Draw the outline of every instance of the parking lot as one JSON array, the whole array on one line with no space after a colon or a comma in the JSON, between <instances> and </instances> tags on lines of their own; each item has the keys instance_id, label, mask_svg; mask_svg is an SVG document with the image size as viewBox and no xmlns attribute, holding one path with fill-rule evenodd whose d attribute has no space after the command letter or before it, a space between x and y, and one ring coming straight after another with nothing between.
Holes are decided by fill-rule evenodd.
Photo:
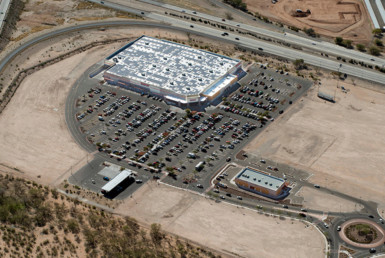
<instances>
[{"instance_id":1,"label":"parking lot","mask_svg":"<svg viewBox=\"0 0 385 258\"><path fill-rule=\"evenodd\" d=\"M216 172L227 163L235 161L235 156L249 140L253 138L278 116L311 86L311 82L292 77L282 71L272 71L262 64L252 67L247 76L240 81L240 87L217 106L210 108L205 112L198 112L187 110L182 110L167 105L158 97L135 93L130 91L100 83L100 79L86 77L77 93L78 98L75 105L77 123L85 137L95 145L95 149L108 160L129 168L135 168L139 176L143 174L158 179L162 176L158 172L168 172L168 176L161 181L182 188L187 188L202 192L210 186L210 181Z\"/></svg>"}]
</instances>

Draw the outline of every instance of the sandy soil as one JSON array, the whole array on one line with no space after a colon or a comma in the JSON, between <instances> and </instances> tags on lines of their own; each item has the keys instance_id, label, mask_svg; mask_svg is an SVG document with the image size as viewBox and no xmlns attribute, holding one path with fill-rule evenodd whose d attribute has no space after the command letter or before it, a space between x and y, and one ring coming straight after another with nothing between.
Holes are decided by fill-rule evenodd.
<instances>
[{"instance_id":1,"label":"sandy soil","mask_svg":"<svg viewBox=\"0 0 385 258\"><path fill-rule=\"evenodd\" d=\"M231 256L238 255L242 257L294 257L315 257L324 257L325 246L324 237L314 227L306 225L302 222L269 217L250 210L223 203L218 203L198 195L161 184L151 182L140 188L131 199L126 200L122 205L118 207L117 212L126 215L132 216L145 223L160 223L163 229L222 252Z\"/></svg>"},{"instance_id":2,"label":"sandy soil","mask_svg":"<svg viewBox=\"0 0 385 258\"><path fill-rule=\"evenodd\" d=\"M323 79L321 91L331 94L336 94L336 103L327 102L318 98L316 88L311 89L308 94L304 97L249 144L245 149L258 155L280 162L291 164L314 174L309 181L356 197L374 201L381 204L385 204L385 192L383 186L385 182L383 163L385 159L385 150L383 129L385 125L385 118L382 113L385 108L385 97L383 92L355 86L347 83L339 83L339 87L343 86L348 89L348 93L343 93L340 88L336 89L337 81L330 79Z\"/></svg>"},{"instance_id":3,"label":"sandy soil","mask_svg":"<svg viewBox=\"0 0 385 258\"><path fill-rule=\"evenodd\" d=\"M119 16L123 17L126 13L119 13L112 9L105 8L101 5L92 4L85 1L71 0L50 1L30 0L26 4L23 12L20 17L20 20L17 24L17 28L12 36L12 40L17 41L25 37L31 33L47 29L54 28L55 26L59 26L86 20L96 20L109 18ZM133 18L133 16L128 18Z\"/></svg>"},{"instance_id":4,"label":"sandy soil","mask_svg":"<svg viewBox=\"0 0 385 258\"><path fill-rule=\"evenodd\" d=\"M309 209L321 210L325 212L347 212L360 211L363 207L363 206L336 196L328 194L321 192L314 188L303 187L297 192L296 196L304 197L303 207Z\"/></svg>"},{"instance_id":5,"label":"sandy soil","mask_svg":"<svg viewBox=\"0 0 385 258\"><path fill-rule=\"evenodd\" d=\"M369 17L362 2L355 0L346 0L342 1L336 0L314 1L310 0L281 0L272 5L271 0L245 0L250 11L257 12L271 19L290 25L295 26L301 29L305 27L312 28L318 33L327 36L333 37L340 36L351 39L357 42L370 42L371 38L371 25ZM310 10L311 14L306 17L294 17L298 8L303 11Z\"/></svg>"},{"instance_id":6,"label":"sandy soil","mask_svg":"<svg viewBox=\"0 0 385 258\"><path fill-rule=\"evenodd\" d=\"M16 93L0 117L0 140L2 144L0 155L0 163L11 167L15 167L29 176L36 177L42 175L39 181L45 184L49 184L73 166L85 159L86 153L76 144L68 131L64 116L65 99L71 86L75 81L87 68L101 59L105 54L101 46L72 57L34 73L23 81Z\"/></svg>"}]
</instances>

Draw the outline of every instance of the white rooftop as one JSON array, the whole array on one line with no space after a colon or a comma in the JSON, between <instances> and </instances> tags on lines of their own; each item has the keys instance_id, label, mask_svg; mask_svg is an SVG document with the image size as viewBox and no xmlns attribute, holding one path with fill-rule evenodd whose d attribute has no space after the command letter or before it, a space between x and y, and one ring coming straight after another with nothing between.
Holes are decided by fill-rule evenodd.
<instances>
[{"instance_id":1,"label":"white rooftop","mask_svg":"<svg viewBox=\"0 0 385 258\"><path fill-rule=\"evenodd\" d=\"M147 36L143 36L135 41L130 43L122 48L113 55L109 56L109 60L113 60L116 64L106 72L112 74L170 90L182 95L195 95L200 93L208 86L225 74L232 68L238 64L239 60L232 59L228 57L205 51L196 49L180 44Z\"/></svg>"},{"instance_id":2,"label":"white rooftop","mask_svg":"<svg viewBox=\"0 0 385 258\"><path fill-rule=\"evenodd\" d=\"M103 186L102 189L104 191L109 192L112 190L123 181L127 178L133 174L131 170L127 169L126 169L122 171L117 175L110 181Z\"/></svg>"},{"instance_id":3,"label":"white rooftop","mask_svg":"<svg viewBox=\"0 0 385 258\"><path fill-rule=\"evenodd\" d=\"M253 184L261 186L271 190L275 191L284 184L285 181L283 179L259 172L255 170L247 168L246 168L237 176L238 178Z\"/></svg>"}]
</instances>

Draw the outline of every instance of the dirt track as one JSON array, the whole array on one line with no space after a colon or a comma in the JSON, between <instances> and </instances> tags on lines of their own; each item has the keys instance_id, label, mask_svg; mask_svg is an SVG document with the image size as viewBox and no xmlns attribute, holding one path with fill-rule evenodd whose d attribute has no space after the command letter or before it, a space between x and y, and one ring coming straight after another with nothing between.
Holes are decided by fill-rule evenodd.
<instances>
[{"instance_id":1,"label":"dirt track","mask_svg":"<svg viewBox=\"0 0 385 258\"><path fill-rule=\"evenodd\" d=\"M271 0L246 0L248 7L251 11L256 12L271 19L303 29L305 27L312 28L318 33L326 36L335 37L340 36L351 39L357 42L366 42L371 40L371 30L370 19L362 2L355 0L343 0L345 1L333 0L318 1L308 0L279 0L276 4L272 4ZM300 14L295 10L299 9L305 12L310 9L310 14L305 17L293 17Z\"/></svg>"}]
</instances>

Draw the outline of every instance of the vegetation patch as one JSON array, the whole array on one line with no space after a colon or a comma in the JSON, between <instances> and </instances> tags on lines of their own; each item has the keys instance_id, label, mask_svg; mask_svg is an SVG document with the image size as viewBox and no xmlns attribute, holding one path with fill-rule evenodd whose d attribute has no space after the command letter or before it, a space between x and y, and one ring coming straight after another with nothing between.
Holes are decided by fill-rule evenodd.
<instances>
[{"instance_id":1,"label":"vegetation patch","mask_svg":"<svg viewBox=\"0 0 385 258\"><path fill-rule=\"evenodd\" d=\"M378 233L376 229L368 224L360 223L358 224L353 224L348 226L345 230L345 235L352 241L358 243L368 244L373 242L377 239Z\"/></svg>"},{"instance_id":2,"label":"vegetation patch","mask_svg":"<svg viewBox=\"0 0 385 258\"><path fill-rule=\"evenodd\" d=\"M166 234L159 224L152 224L150 228L138 224L133 218L117 216L70 198L48 187L36 183L7 175L0 175L0 246L0 257L217 257L214 253Z\"/></svg>"}]
</instances>

